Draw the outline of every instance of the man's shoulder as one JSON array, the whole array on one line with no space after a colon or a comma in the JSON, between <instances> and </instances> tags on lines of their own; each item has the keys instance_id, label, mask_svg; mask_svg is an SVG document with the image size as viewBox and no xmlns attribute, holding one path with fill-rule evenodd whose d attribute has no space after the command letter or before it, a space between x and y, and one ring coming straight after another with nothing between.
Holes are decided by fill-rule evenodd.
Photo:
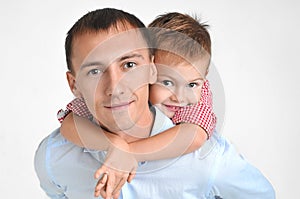
<instances>
[{"instance_id":1,"label":"man's shoulder","mask_svg":"<svg viewBox=\"0 0 300 199\"><path fill-rule=\"evenodd\" d=\"M69 150L72 148L76 147L76 146L63 137L60 132L60 128L57 128L51 133L42 140L39 144L36 150L35 157L35 159L45 160L45 158L50 158L50 154L51 156L55 153L64 153L64 152ZM79 147L77 147L77 148L81 148Z\"/></svg>"},{"instance_id":2,"label":"man's shoulder","mask_svg":"<svg viewBox=\"0 0 300 199\"><path fill-rule=\"evenodd\" d=\"M69 142L62 136L60 132L60 128L58 128L56 129L42 140L39 145L37 149L38 150L40 150L46 147L48 147L52 145L58 145L59 143L61 144Z\"/></svg>"}]
</instances>

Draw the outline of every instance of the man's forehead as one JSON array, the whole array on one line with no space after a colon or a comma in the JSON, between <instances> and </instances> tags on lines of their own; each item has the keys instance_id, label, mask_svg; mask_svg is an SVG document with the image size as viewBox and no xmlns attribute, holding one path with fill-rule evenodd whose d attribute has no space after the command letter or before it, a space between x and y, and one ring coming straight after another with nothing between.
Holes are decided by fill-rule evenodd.
<instances>
[{"instance_id":1,"label":"man's forehead","mask_svg":"<svg viewBox=\"0 0 300 199\"><path fill-rule=\"evenodd\" d=\"M87 33L84 35L78 37L73 48L74 52L72 58L75 63L76 61L76 68L79 69L81 65L87 62L104 62L109 63L124 55L135 51L139 51L143 50L148 49L148 45L144 37L141 33L141 30L134 28L127 30L119 30L112 28L107 31L100 31L96 33Z\"/></svg>"},{"instance_id":2,"label":"man's forehead","mask_svg":"<svg viewBox=\"0 0 300 199\"><path fill-rule=\"evenodd\" d=\"M139 51L142 49L146 49L148 48L147 44L143 38L141 34L136 31L126 31L112 36L103 41L98 43L98 45L94 47L86 57L84 61L95 61L100 60L108 62L116 59L129 53L136 52L134 51Z\"/></svg>"}]
</instances>

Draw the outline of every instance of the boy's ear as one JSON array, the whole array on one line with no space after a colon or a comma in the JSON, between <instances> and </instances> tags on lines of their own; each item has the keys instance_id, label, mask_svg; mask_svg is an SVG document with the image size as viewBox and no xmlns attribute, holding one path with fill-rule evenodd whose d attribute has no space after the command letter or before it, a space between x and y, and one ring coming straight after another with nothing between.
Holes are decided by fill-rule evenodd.
<instances>
[{"instance_id":1,"label":"boy's ear","mask_svg":"<svg viewBox=\"0 0 300 199\"><path fill-rule=\"evenodd\" d=\"M79 90L76 86L76 79L72 73L73 72L68 71L67 73L66 71L66 75L69 86L71 91L74 95L75 96L78 98L81 98L82 96L81 92Z\"/></svg>"},{"instance_id":2,"label":"boy's ear","mask_svg":"<svg viewBox=\"0 0 300 199\"><path fill-rule=\"evenodd\" d=\"M149 74L149 82L150 84L154 84L157 80L157 69L154 63L154 56L152 56L151 59Z\"/></svg>"}]
</instances>

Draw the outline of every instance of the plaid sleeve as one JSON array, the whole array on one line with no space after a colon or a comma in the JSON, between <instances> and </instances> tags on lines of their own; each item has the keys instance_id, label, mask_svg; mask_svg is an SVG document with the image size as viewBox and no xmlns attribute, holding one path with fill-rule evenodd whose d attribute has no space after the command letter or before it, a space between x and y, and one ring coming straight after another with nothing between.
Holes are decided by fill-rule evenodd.
<instances>
[{"instance_id":1,"label":"plaid sleeve","mask_svg":"<svg viewBox=\"0 0 300 199\"><path fill-rule=\"evenodd\" d=\"M79 98L76 98L69 103L68 103L65 110L62 109L58 111L57 116L58 119L61 124L62 122L67 115L71 112L72 112L81 117L90 118L92 116L88 108L83 100Z\"/></svg>"},{"instance_id":2,"label":"plaid sleeve","mask_svg":"<svg viewBox=\"0 0 300 199\"><path fill-rule=\"evenodd\" d=\"M214 129L216 125L216 120L217 120L212 108L212 94L209 88L209 83L207 79L202 86L201 95L201 100L197 103L193 105L189 106L182 107L182 108L175 112L175 114L172 119L173 123L177 124L180 123L190 123L198 125L204 129L207 134L208 138L209 139L212 134Z\"/></svg>"}]
</instances>

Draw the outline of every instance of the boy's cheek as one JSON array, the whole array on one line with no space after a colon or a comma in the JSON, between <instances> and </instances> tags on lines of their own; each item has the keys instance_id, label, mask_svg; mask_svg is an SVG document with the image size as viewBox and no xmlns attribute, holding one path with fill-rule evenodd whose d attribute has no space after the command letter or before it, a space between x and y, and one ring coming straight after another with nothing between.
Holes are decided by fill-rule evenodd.
<instances>
[{"instance_id":1,"label":"boy's cheek","mask_svg":"<svg viewBox=\"0 0 300 199\"><path fill-rule=\"evenodd\" d=\"M186 96L188 104L195 104L201 100L201 89L198 90L193 92L190 92L188 95L186 92Z\"/></svg>"},{"instance_id":2,"label":"boy's cheek","mask_svg":"<svg viewBox=\"0 0 300 199\"><path fill-rule=\"evenodd\" d=\"M154 84L150 86L149 99L152 104L159 104L166 100L170 95L171 92L169 90L162 86L157 84Z\"/></svg>"}]
</instances>

